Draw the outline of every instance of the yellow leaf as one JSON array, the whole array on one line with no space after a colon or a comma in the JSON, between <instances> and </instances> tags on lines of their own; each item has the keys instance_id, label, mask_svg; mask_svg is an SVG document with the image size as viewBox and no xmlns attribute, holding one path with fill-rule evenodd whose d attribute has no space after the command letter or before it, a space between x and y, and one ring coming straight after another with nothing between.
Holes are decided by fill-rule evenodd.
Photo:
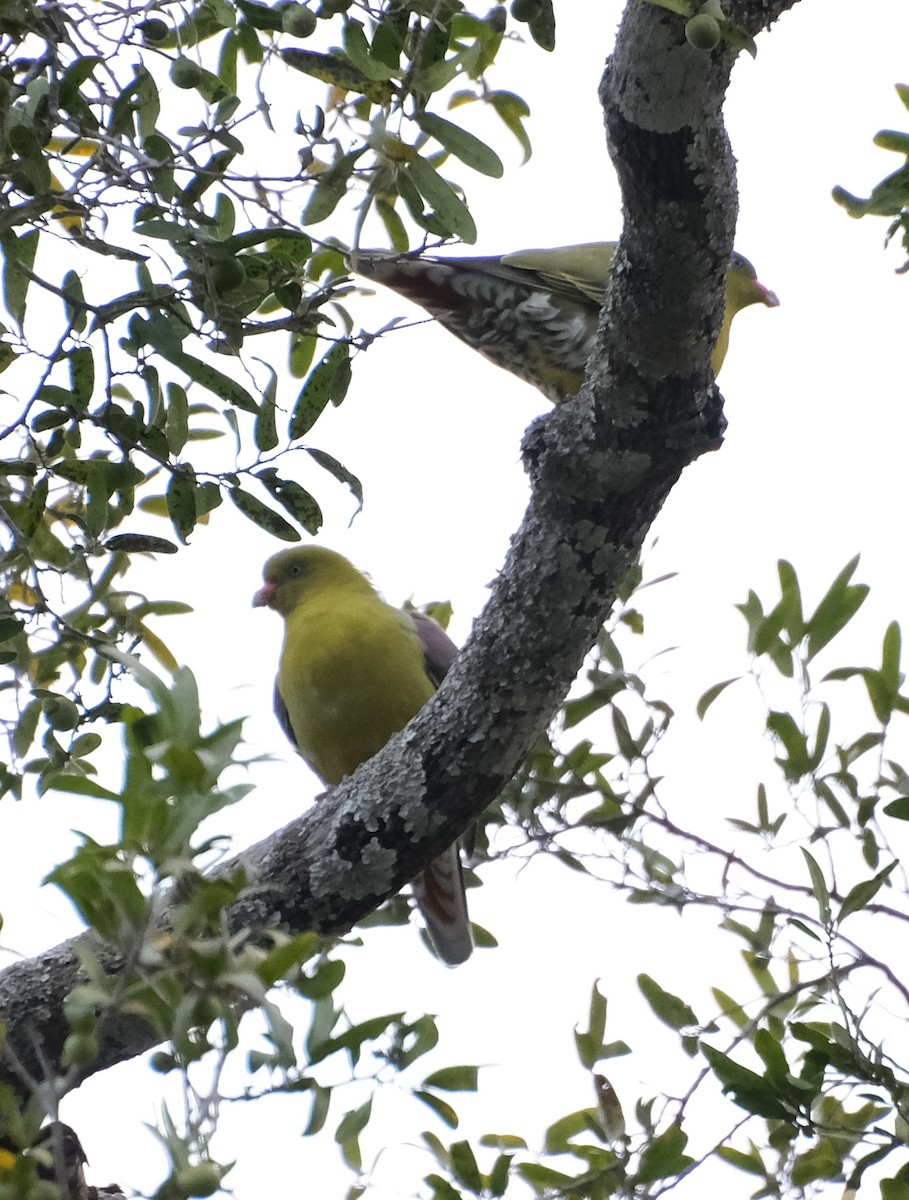
<instances>
[{"instance_id":1,"label":"yellow leaf","mask_svg":"<svg viewBox=\"0 0 909 1200\"><path fill-rule=\"evenodd\" d=\"M52 215L68 233L81 233L83 225L82 217L71 209L68 204L62 203L53 206L51 210ZM58 192L62 192L66 190L64 186L51 170L51 190Z\"/></svg>"},{"instance_id":2,"label":"yellow leaf","mask_svg":"<svg viewBox=\"0 0 909 1200\"><path fill-rule=\"evenodd\" d=\"M172 653L162 640L145 625L139 621L137 629L142 639L143 644L164 668L172 673L178 671L179 665Z\"/></svg>"},{"instance_id":3,"label":"yellow leaf","mask_svg":"<svg viewBox=\"0 0 909 1200\"><path fill-rule=\"evenodd\" d=\"M80 138L76 139L70 138L51 137L46 145L46 149L60 154L85 158L91 157L100 148L100 144L87 139Z\"/></svg>"},{"instance_id":4,"label":"yellow leaf","mask_svg":"<svg viewBox=\"0 0 909 1200\"><path fill-rule=\"evenodd\" d=\"M8 588L7 595L8 600L27 605L33 608L39 607L42 603L42 598L38 592L28 584L19 582L13 584Z\"/></svg>"},{"instance_id":5,"label":"yellow leaf","mask_svg":"<svg viewBox=\"0 0 909 1200\"><path fill-rule=\"evenodd\" d=\"M139 503L139 508L143 511L165 518L169 518L169 511L167 505L166 497L162 495L144 497Z\"/></svg>"}]
</instances>

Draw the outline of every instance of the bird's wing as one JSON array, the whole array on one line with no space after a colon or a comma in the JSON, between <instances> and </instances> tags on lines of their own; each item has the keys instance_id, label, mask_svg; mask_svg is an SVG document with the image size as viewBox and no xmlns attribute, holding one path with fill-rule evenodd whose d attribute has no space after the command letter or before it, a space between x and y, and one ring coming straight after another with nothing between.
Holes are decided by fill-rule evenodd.
<instances>
[{"instance_id":1,"label":"bird's wing","mask_svg":"<svg viewBox=\"0 0 909 1200\"><path fill-rule=\"evenodd\" d=\"M384 251L361 250L351 266L356 272L391 287L433 312L437 309L463 306L463 295L452 296L451 285L456 278L461 288L469 288L469 280L495 280L515 284L529 292L544 290L579 304L585 296L597 306L601 304L611 263L616 247L616 243L586 243L551 249L530 249L499 256L453 257L449 258L410 254L398 255Z\"/></svg>"},{"instance_id":2,"label":"bird's wing","mask_svg":"<svg viewBox=\"0 0 909 1200\"><path fill-rule=\"evenodd\" d=\"M427 615L418 611L414 611L409 614L422 644L426 674L434 685L438 687L457 655L458 649L453 641L437 622Z\"/></svg>"},{"instance_id":3,"label":"bird's wing","mask_svg":"<svg viewBox=\"0 0 909 1200\"><path fill-rule=\"evenodd\" d=\"M576 300L578 291L600 305L603 299L607 278L616 247L614 242L580 244L550 249L531 249L504 255L501 260L502 267L516 269L525 273L531 272L556 295L564 295Z\"/></svg>"},{"instance_id":4,"label":"bird's wing","mask_svg":"<svg viewBox=\"0 0 909 1200\"><path fill-rule=\"evenodd\" d=\"M273 706L275 715L284 733L295 750L303 760L317 776L321 777L317 765L303 750L300 746L295 735L287 707L281 695L277 681L276 681L273 694Z\"/></svg>"}]
</instances>

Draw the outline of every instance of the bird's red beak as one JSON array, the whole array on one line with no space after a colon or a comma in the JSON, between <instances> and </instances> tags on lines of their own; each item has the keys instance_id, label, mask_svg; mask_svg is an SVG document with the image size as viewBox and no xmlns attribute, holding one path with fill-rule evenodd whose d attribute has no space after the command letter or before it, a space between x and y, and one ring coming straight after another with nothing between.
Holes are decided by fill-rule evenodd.
<instances>
[{"instance_id":1,"label":"bird's red beak","mask_svg":"<svg viewBox=\"0 0 909 1200\"><path fill-rule=\"evenodd\" d=\"M266 583L260 590L255 593L252 603L254 607L271 606L278 586L273 583Z\"/></svg>"},{"instance_id":2,"label":"bird's red beak","mask_svg":"<svg viewBox=\"0 0 909 1200\"><path fill-rule=\"evenodd\" d=\"M762 302L769 307L776 307L780 305L780 301L776 293L763 285L759 282L755 280L755 285L761 297Z\"/></svg>"}]
</instances>

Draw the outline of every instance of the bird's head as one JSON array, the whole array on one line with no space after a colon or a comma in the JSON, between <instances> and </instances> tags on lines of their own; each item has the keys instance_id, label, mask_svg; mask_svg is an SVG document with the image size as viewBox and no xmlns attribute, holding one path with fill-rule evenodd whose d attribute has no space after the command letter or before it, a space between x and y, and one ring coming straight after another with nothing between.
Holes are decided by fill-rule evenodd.
<instances>
[{"instance_id":1,"label":"bird's head","mask_svg":"<svg viewBox=\"0 0 909 1200\"><path fill-rule=\"evenodd\" d=\"M755 269L751 262L737 251L732 256L726 282L727 302L727 309L733 313L737 312L743 308L756 303L761 303L769 307L778 307L780 302L776 294L758 281Z\"/></svg>"},{"instance_id":2,"label":"bird's head","mask_svg":"<svg viewBox=\"0 0 909 1200\"><path fill-rule=\"evenodd\" d=\"M270 558L263 569L264 585L253 597L253 607L269 606L285 617L299 604L302 598L324 589L372 588L368 581L345 557L323 546L303 546L281 551Z\"/></svg>"}]
</instances>

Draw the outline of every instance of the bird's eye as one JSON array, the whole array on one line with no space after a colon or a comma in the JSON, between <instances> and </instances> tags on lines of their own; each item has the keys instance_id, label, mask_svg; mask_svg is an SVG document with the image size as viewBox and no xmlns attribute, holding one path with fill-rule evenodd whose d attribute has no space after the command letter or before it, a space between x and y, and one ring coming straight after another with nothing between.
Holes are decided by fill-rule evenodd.
<instances>
[{"instance_id":1,"label":"bird's eye","mask_svg":"<svg viewBox=\"0 0 909 1200\"><path fill-rule=\"evenodd\" d=\"M289 568L288 574L292 577L296 577L302 574L302 565L298 564L292 564Z\"/></svg>"}]
</instances>

